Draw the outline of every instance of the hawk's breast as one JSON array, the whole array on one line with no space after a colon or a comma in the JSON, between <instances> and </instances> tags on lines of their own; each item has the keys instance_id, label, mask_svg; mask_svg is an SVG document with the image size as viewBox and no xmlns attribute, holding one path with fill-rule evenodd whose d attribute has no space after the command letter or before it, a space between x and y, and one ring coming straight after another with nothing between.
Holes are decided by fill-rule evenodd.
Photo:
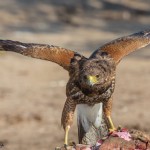
<instances>
[{"instance_id":1,"label":"hawk's breast","mask_svg":"<svg viewBox=\"0 0 150 150\"><path fill-rule=\"evenodd\" d=\"M99 104L96 104L92 106L90 106L86 104L78 104L77 107L77 114L78 124L82 124L82 125L84 128L85 132L87 132L91 126L92 125L93 125L97 128L99 128L101 124L102 118L102 113L103 111L102 106L103 104L101 103L97 103Z\"/></svg>"}]
</instances>

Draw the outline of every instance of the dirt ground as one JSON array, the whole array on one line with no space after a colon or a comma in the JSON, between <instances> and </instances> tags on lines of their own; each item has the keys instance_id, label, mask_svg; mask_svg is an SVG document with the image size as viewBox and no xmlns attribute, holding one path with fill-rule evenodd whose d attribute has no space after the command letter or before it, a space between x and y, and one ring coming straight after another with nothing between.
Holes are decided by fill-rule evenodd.
<instances>
[{"instance_id":1,"label":"dirt ground","mask_svg":"<svg viewBox=\"0 0 150 150\"><path fill-rule=\"evenodd\" d=\"M109 0L103 1L93 0L83 1L79 0L75 2L71 0L68 2L64 0L60 1L56 0L45 0L41 2L40 0L27 1L19 0L6 0L0 2L0 39L6 39L17 40L25 42L47 43L75 50L89 56L92 51L96 49L102 44L119 37L126 35L145 29L150 28L150 2L146 0L128 1ZM0 148L3 150L51 150L55 147L63 144L64 131L61 127L60 122L61 114L66 97L65 94L65 86L68 79L68 74L59 66L53 63L26 57L21 55L8 52L0 55L0 116L0 141L4 142L4 147ZM150 75L150 55L149 46L127 57L118 65L117 74L117 82L114 96L113 111L112 115L116 126L121 125L125 127L140 129L145 131L150 132ZM77 141L77 134L76 119L75 117L73 127L70 133L70 140Z\"/></svg>"}]
</instances>

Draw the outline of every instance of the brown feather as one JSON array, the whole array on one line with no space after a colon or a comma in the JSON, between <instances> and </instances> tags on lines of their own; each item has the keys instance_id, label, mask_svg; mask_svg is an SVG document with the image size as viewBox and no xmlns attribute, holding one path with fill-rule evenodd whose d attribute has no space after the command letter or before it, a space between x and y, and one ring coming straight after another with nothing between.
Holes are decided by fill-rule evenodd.
<instances>
[{"instance_id":1,"label":"brown feather","mask_svg":"<svg viewBox=\"0 0 150 150\"><path fill-rule=\"evenodd\" d=\"M61 122L65 130L67 126L71 126L73 122L73 117L75 109L77 104L88 104L89 106L93 106L98 103L103 102L103 111L105 116L110 116L112 107L112 100L111 98L114 91L115 85L115 79L116 65L123 57L132 52L136 50L149 44L150 42L150 30L147 30L117 39L111 42L104 45L97 50L88 58L76 53L73 51L62 48L55 46L42 44L24 43L19 42L15 41L5 40L0 40L0 50L17 52L24 55L36 58L52 61L60 65L69 71L70 78L67 85L66 90L67 99L65 103L62 115ZM83 138L86 141L93 137L93 132L90 131L90 135L84 132L83 127L80 122L78 126L79 130L79 140L81 143ZM91 75L95 77L98 75L97 80L97 84L91 85L87 77ZM103 131L108 131L104 127ZM99 127L102 128L102 126Z\"/></svg>"},{"instance_id":2,"label":"brown feather","mask_svg":"<svg viewBox=\"0 0 150 150\"><path fill-rule=\"evenodd\" d=\"M143 47L144 47L150 43L150 30L147 30L140 32L127 36L117 39L109 43L108 43L101 47L93 53L91 57L97 57L95 56L100 55L104 52L108 53L110 56L111 57L115 60L116 63L120 63L118 62L125 56L134 51Z\"/></svg>"},{"instance_id":3,"label":"brown feather","mask_svg":"<svg viewBox=\"0 0 150 150\"><path fill-rule=\"evenodd\" d=\"M76 102L68 97L66 101L62 112L61 123L64 129L65 131L65 129L68 125L71 126L73 122L74 111L75 111L76 106Z\"/></svg>"},{"instance_id":4,"label":"brown feather","mask_svg":"<svg viewBox=\"0 0 150 150\"><path fill-rule=\"evenodd\" d=\"M73 51L63 48L57 46L42 44L26 43L22 43L17 41L5 40L0 40L0 51L11 51L19 53L23 55L32 57L36 58L50 61L54 62L58 64L67 70L69 70L70 62L74 55L74 51Z\"/></svg>"}]
</instances>

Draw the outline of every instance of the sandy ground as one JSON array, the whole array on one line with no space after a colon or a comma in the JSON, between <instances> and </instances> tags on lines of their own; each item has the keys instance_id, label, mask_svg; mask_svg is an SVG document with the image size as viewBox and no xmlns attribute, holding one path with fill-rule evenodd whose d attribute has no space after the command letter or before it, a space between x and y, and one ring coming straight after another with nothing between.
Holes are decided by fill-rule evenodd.
<instances>
[{"instance_id":1,"label":"sandy ground","mask_svg":"<svg viewBox=\"0 0 150 150\"><path fill-rule=\"evenodd\" d=\"M150 15L148 7L149 1L142 1L137 0L137 5L128 3L120 3L116 0L112 3L108 3L106 6L119 4L118 10L105 7L98 0L93 3L89 0L87 5L83 4L72 8L73 4L62 1L62 4L57 1L49 1L44 0L42 4L40 1L32 1L5 0L5 2L0 2L0 38L16 40L27 42L32 42L52 44L75 50L89 56L91 52L97 48L102 44L121 36L133 33L150 27ZM36 149L44 150L53 149L57 146L63 144L63 140L64 132L60 124L61 112L66 98L65 93L65 86L68 79L68 73L56 64L49 62L25 57L18 54L10 53L5 53L0 56L0 83L0 140L6 145L0 149L9 150L38 150ZM145 131L150 132L150 95L149 91L150 87L150 52L148 47L127 57L118 65L116 91L115 89L113 108L113 118L116 126L121 125L125 127L140 129ZM70 140L77 141L77 136L76 119L74 119L74 126L70 134ZM135 10L142 13L134 14ZM138 5L140 6L140 10L136 10Z\"/></svg>"}]
</instances>

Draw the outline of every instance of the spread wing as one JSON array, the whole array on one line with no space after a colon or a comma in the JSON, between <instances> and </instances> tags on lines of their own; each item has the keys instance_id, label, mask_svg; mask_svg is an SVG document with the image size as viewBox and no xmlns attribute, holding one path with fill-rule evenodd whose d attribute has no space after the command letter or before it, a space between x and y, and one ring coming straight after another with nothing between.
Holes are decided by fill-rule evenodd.
<instances>
[{"instance_id":1,"label":"spread wing","mask_svg":"<svg viewBox=\"0 0 150 150\"><path fill-rule=\"evenodd\" d=\"M144 47L150 43L150 29L148 30L147 30L136 33L133 34L128 36L122 37L111 42L104 45L94 52L91 56L92 57L98 57L100 55L106 54L107 56L107 54L114 59L116 63L120 63L118 62L125 56L134 51L143 47Z\"/></svg>"},{"instance_id":2,"label":"spread wing","mask_svg":"<svg viewBox=\"0 0 150 150\"><path fill-rule=\"evenodd\" d=\"M23 55L32 57L36 58L50 61L54 62L58 64L67 70L69 70L69 67L71 59L72 58L74 57L75 52L67 49L56 46L43 44L25 43L17 42L19 41L4 40L0 40L0 51L11 51L22 54Z\"/></svg>"}]
</instances>

